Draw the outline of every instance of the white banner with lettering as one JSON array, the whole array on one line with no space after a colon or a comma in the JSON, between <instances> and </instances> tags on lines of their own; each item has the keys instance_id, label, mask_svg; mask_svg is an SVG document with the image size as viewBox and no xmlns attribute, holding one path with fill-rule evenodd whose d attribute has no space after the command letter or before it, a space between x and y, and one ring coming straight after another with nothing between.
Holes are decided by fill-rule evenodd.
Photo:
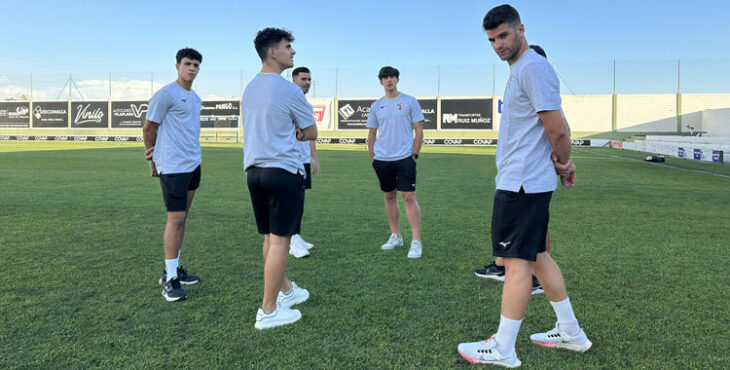
<instances>
[{"instance_id":1,"label":"white banner with lettering","mask_svg":"<svg viewBox=\"0 0 730 370\"><path fill-rule=\"evenodd\" d=\"M313 113L317 126L318 130L325 130L330 131L334 130L334 122L333 117L331 113L333 105L334 99L328 98L307 98L308 102L312 105L313 109Z\"/></svg>"}]
</instances>

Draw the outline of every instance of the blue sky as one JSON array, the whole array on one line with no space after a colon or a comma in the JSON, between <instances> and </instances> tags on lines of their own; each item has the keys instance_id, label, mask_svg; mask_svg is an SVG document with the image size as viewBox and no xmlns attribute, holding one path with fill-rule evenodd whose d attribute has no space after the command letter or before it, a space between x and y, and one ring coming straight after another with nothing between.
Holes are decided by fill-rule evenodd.
<instances>
[{"instance_id":1,"label":"blue sky","mask_svg":"<svg viewBox=\"0 0 730 370\"><path fill-rule=\"evenodd\" d=\"M374 76L381 65L394 65L420 81L420 88L429 95L437 89L436 65L442 65L442 91L454 96L464 78L482 86L480 92L491 93L507 68L494 54L481 27L481 20L489 9L504 2L468 0L438 1L277 1L132 1L118 2L92 1L5 1L1 8L3 30L0 34L0 74L11 76L10 81L18 81L18 76L32 73L37 76L72 73L102 78L110 72L149 80L148 71L154 71L160 79L173 75L174 54L178 48L189 46L198 49L204 57L200 79L209 71L207 87L223 83L237 86L258 70L260 62L253 48L252 40L258 30L267 26L285 27L295 34L296 65L306 65L319 72L321 94L356 94L347 90L362 75ZM507 1L520 11L529 43L542 45L567 82L567 86L579 93L593 89L589 76L598 73L598 90L612 84L613 59L621 67L660 71L661 90L676 88L676 81L666 82L667 77L676 76L676 59L704 66L703 60L714 60L712 70L727 75L730 67L730 5L725 1L559 1ZM336 73L340 81L337 88L332 81ZM374 91L381 89L373 78ZM402 88L406 83L406 75L402 75ZM624 77L628 84L635 77Z\"/></svg>"}]
</instances>

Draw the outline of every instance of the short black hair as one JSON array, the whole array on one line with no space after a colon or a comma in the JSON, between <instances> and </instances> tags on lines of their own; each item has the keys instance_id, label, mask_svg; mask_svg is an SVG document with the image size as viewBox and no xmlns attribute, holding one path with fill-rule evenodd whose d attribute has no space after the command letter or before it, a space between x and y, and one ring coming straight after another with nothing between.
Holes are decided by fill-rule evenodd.
<instances>
[{"instance_id":1,"label":"short black hair","mask_svg":"<svg viewBox=\"0 0 730 370\"><path fill-rule=\"evenodd\" d=\"M486 14L483 20L483 26L484 30L490 30L495 29L505 22L512 26L520 24L521 22L520 16L517 10L508 4L504 4L493 8Z\"/></svg>"},{"instance_id":2,"label":"short black hair","mask_svg":"<svg viewBox=\"0 0 730 370\"><path fill-rule=\"evenodd\" d=\"M389 66L385 66L380 69L378 74L378 78L381 79L392 76L399 78L399 70L393 67Z\"/></svg>"},{"instance_id":3,"label":"short black hair","mask_svg":"<svg viewBox=\"0 0 730 370\"><path fill-rule=\"evenodd\" d=\"M202 63L202 56L197 50L190 48L183 48L178 51L176 55L176 64L180 64L183 58L188 58L192 60L196 60Z\"/></svg>"},{"instance_id":4,"label":"short black hair","mask_svg":"<svg viewBox=\"0 0 730 370\"><path fill-rule=\"evenodd\" d=\"M311 73L309 69L306 67L296 67L292 72L292 76L295 77L299 74L302 73Z\"/></svg>"},{"instance_id":5,"label":"short black hair","mask_svg":"<svg viewBox=\"0 0 730 370\"><path fill-rule=\"evenodd\" d=\"M546 53L543 48L542 48L538 45L529 45L529 48L533 49L534 51L543 57L544 57L547 59Z\"/></svg>"},{"instance_id":6,"label":"short black hair","mask_svg":"<svg viewBox=\"0 0 730 370\"><path fill-rule=\"evenodd\" d=\"M261 60L264 61L267 55L267 50L285 39L290 42L294 42L294 37L291 32L280 28L266 27L258 32L254 40L255 48Z\"/></svg>"}]
</instances>

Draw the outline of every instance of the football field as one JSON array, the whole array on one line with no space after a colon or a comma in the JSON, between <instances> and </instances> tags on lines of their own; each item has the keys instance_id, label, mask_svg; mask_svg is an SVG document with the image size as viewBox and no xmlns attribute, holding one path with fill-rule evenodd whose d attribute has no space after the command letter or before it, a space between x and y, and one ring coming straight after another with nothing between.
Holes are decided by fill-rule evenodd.
<instances>
[{"instance_id":1,"label":"football field","mask_svg":"<svg viewBox=\"0 0 730 370\"><path fill-rule=\"evenodd\" d=\"M141 144L0 142L0 369L98 368L146 368L367 369L474 368L455 351L459 343L487 339L497 331L502 284L476 277L473 270L492 261L489 232L495 175L494 147L425 147L418 164L418 198L422 211L423 258L407 259L407 246L390 251L379 250L389 234L382 196L364 146L320 146L321 173L313 178L313 189L307 192L302 237L315 245L308 259L289 259L288 277L311 292L310 300L298 306L304 318L293 325L258 332L253 326L263 289L262 236L257 234L242 166L242 149L232 145L203 146L202 182L189 215L180 263L203 281L187 288L188 300L175 303L164 301L157 280L163 268L162 237L166 217L159 182L151 177ZM594 347L584 354L538 347L529 341L529 334L553 328L556 318L544 294L533 296L517 340L517 353L525 369L687 369L729 368L730 308L730 166L697 163L667 157L667 163L643 163L644 154L600 148L573 148L578 177L574 189L559 188L552 197L550 230L553 256L562 269L576 314ZM410 231L400 198L403 241L410 243Z\"/></svg>"}]
</instances>

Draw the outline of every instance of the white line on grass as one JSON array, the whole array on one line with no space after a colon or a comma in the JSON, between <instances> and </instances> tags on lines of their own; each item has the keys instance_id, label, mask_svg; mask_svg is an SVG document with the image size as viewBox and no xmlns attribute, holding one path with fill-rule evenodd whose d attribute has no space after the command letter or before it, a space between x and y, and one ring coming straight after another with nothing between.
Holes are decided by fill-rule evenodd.
<instances>
[{"instance_id":1,"label":"white line on grass","mask_svg":"<svg viewBox=\"0 0 730 370\"><path fill-rule=\"evenodd\" d=\"M670 165L665 163L661 167L674 169L679 170L683 170L698 173L707 174L724 178L730 179L730 176L721 174L714 173L709 171L691 169L680 167ZM609 154L605 156L611 157L615 159L630 160L650 165L653 163L639 159L624 157Z\"/></svg>"}]
</instances>

